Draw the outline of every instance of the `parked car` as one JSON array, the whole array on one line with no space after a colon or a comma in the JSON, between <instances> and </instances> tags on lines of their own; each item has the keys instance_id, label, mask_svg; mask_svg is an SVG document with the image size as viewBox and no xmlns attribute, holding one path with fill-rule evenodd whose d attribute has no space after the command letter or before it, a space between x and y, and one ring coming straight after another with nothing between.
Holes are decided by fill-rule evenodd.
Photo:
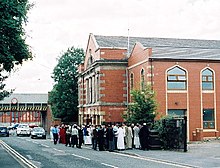
<instances>
[{"instance_id":1,"label":"parked car","mask_svg":"<svg viewBox=\"0 0 220 168\"><path fill-rule=\"evenodd\" d=\"M17 128L19 124L20 123L15 123L17 124L14 124L10 126L8 126L8 130L13 130L17 129Z\"/></svg>"},{"instance_id":2,"label":"parked car","mask_svg":"<svg viewBox=\"0 0 220 168\"><path fill-rule=\"evenodd\" d=\"M39 127L34 127L31 132L31 138L39 138L46 139L46 133L44 129L45 128Z\"/></svg>"},{"instance_id":3,"label":"parked car","mask_svg":"<svg viewBox=\"0 0 220 168\"><path fill-rule=\"evenodd\" d=\"M38 127L38 125L34 124L30 124L29 127L31 128Z\"/></svg>"},{"instance_id":4,"label":"parked car","mask_svg":"<svg viewBox=\"0 0 220 168\"><path fill-rule=\"evenodd\" d=\"M9 132L7 128L8 127L0 126L0 136L10 137L9 136Z\"/></svg>"},{"instance_id":5,"label":"parked car","mask_svg":"<svg viewBox=\"0 0 220 168\"><path fill-rule=\"evenodd\" d=\"M30 129L28 124L19 124L16 131L17 135L17 136L24 135L30 136L31 130L32 129Z\"/></svg>"}]
</instances>

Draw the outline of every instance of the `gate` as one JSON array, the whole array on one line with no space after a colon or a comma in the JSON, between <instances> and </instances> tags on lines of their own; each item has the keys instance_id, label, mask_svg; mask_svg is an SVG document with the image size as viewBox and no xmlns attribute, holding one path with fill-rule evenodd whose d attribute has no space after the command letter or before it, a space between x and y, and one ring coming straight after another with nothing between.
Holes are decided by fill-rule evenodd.
<instances>
[{"instance_id":1,"label":"gate","mask_svg":"<svg viewBox=\"0 0 220 168\"><path fill-rule=\"evenodd\" d=\"M187 117L185 116L183 117L174 117L171 119L163 119L162 123L163 127L163 129L161 137L163 145L165 149L176 150L183 150L185 153L187 150Z\"/></svg>"}]
</instances>

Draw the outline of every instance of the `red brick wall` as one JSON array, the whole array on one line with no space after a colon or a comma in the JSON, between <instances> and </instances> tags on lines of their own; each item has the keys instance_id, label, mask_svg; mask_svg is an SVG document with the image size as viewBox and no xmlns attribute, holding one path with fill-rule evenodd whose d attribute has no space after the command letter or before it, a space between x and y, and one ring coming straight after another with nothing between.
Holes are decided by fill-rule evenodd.
<instances>
[{"instance_id":1,"label":"red brick wall","mask_svg":"<svg viewBox=\"0 0 220 168\"><path fill-rule=\"evenodd\" d=\"M122 95L127 93L125 89L126 87L126 83L125 69L119 70L113 70L109 69L111 70L100 70L101 74L103 74L100 78L101 81L104 81L104 83L100 83L100 87L104 89L100 91L100 94L104 94L105 96L104 95L101 99L102 102L106 102L113 103L111 102L121 103L124 101L126 101L126 97L125 97Z\"/></svg>"},{"instance_id":2,"label":"red brick wall","mask_svg":"<svg viewBox=\"0 0 220 168\"><path fill-rule=\"evenodd\" d=\"M105 111L105 115L104 118L105 122L122 122L124 121L122 117L122 114L123 116L125 110L126 110L125 106L103 106L102 109L102 111Z\"/></svg>"},{"instance_id":3,"label":"red brick wall","mask_svg":"<svg viewBox=\"0 0 220 168\"><path fill-rule=\"evenodd\" d=\"M156 96L158 104L158 113L165 116L168 109L183 109L187 110L188 115L189 129L188 127L189 135L189 139L192 140L193 139L192 132L196 130L196 128L203 128L202 116L203 108L211 108L215 109L216 113L216 119L217 129L219 132L220 122L219 123L220 115L220 89L218 89L220 85L220 68L219 63L213 63L201 61L191 62L193 61L188 62L160 61L146 62L142 61L149 58L152 52L151 48L145 51L141 44L137 44L134 48L131 56L128 61L129 77L132 72L134 75L134 82L135 89L140 89L140 72L143 67L147 75L147 81L153 83L153 88L156 92ZM188 91L178 92L167 91L166 86L166 71L173 66L177 66L181 67L187 71L188 85ZM215 93L202 93L201 86L201 71L208 67L214 70L215 74ZM212 130L208 131L208 133L206 129L203 133L204 136L216 136L216 130ZM152 70L152 79L151 76L151 68ZM215 107L215 102L216 104L216 110ZM216 94L216 99L214 98Z\"/></svg>"},{"instance_id":4,"label":"red brick wall","mask_svg":"<svg viewBox=\"0 0 220 168\"><path fill-rule=\"evenodd\" d=\"M132 72L133 74L134 84L134 88L135 90L140 89L141 85L140 83L141 77L141 70L143 69L145 73L144 76L145 76L145 80L146 82L150 82L150 79L151 71L149 68L149 63L148 58L149 60L149 55L151 52L151 48L147 49L144 48L141 43L136 43L131 54L131 55L128 60L128 83L129 97L129 101L131 101L130 98L130 89L131 91L130 84L130 76Z\"/></svg>"},{"instance_id":5,"label":"red brick wall","mask_svg":"<svg viewBox=\"0 0 220 168\"><path fill-rule=\"evenodd\" d=\"M170 110L171 109L186 109L187 105L187 93L168 93L167 96L167 104Z\"/></svg>"},{"instance_id":6,"label":"red brick wall","mask_svg":"<svg viewBox=\"0 0 220 168\"><path fill-rule=\"evenodd\" d=\"M119 64L115 65L115 61L112 63L105 62L105 65L97 64L97 66L91 68L87 71L88 62L91 56L93 57L93 61L100 60L118 60L119 62L126 59L127 49L111 48L100 48L97 46L93 35L90 35L87 47L85 60L84 63L84 67L80 67L78 68L86 73L81 77L79 79L80 95L79 100L80 98L80 104L85 107L78 110L84 114L84 123L89 120L89 123L95 112L98 116L102 116L103 120L107 122L106 120L113 122L122 121L121 113L125 112L124 111L124 105L127 100L126 93L127 95L126 86L126 64ZM99 84L98 88L99 90L97 94L99 95L99 99L95 102L90 103L86 102L86 96L88 96L86 92L86 81L83 82L83 78L87 78L95 75L99 74ZM94 125L96 121L92 120Z\"/></svg>"},{"instance_id":7,"label":"red brick wall","mask_svg":"<svg viewBox=\"0 0 220 168\"><path fill-rule=\"evenodd\" d=\"M214 107L214 93L203 93L202 96L202 100L203 108L209 109Z\"/></svg>"},{"instance_id":8,"label":"red brick wall","mask_svg":"<svg viewBox=\"0 0 220 168\"><path fill-rule=\"evenodd\" d=\"M119 60L124 59L126 58L127 50L125 49L114 49L102 48L100 51L100 58L111 60Z\"/></svg>"},{"instance_id":9,"label":"red brick wall","mask_svg":"<svg viewBox=\"0 0 220 168\"><path fill-rule=\"evenodd\" d=\"M202 117L203 108L213 108L216 112L216 118L217 130L219 130L220 124L219 119L220 121L220 90L218 86L220 86L220 68L219 63L213 63L201 61L178 62L176 61L159 61L153 60L153 62L149 61L153 49L149 48L149 49L144 48L140 43L136 43L128 60L128 65L127 70L128 74L127 78L129 83L131 73L134 73L134 85L135 89L140 89L140 75L141 69L145 69L145 81L151 83L155 91L158 104L158 114L166 115L168 109L187 109L189 138L193 140L192 132L199 128L203 128ZM101 102L109 104L110 105L101 105L97 110L101 111L105 121L107 122L112 121L123 121L121 114L125 111L123 106L111 106L110 103L121 103L126 102L127 98L126 97L127 92L126 89L126 67L122 68L116 68L112 65L109 65L100 67L100 86ZM117 60L125 59L127 54L125 49L109 48L97 48L96 44L92 36L90 36L87 48L84 71L86 67L89 58L92 54L94 60L100 60L101 58L111 60ZM180 92L167 91L166 84L166 71L174 66L178 66L187 71L187 77L188 89L184 91ZM202 93L201 86L201 71L209 66L215 73L215 93ZM216 130L205 130L203 134L205 136L212 136L216 134ZM81 96L80 98L85 100L85 96ZM130 82L128 85L128 90L130 90ZM80 87L83 87L82 82ZM82 102L83 105L86 102ZM83 91L84 95L85 91Z\"/></svg>"},{"instance_id":10,"label":"red brick wall","mask_svg":"<svg viewBox=\"0 0 220 168\"><path fill-rule=\"evenodd\" d=\"M154 83L153 87L156 92L157 98L159 105L158 113L159 112L163 113L161 114L166 114L166 104L168 109L187 109L189 114L188 123L189 121L189 136L191 140L193 139L192 135L192 131L194 131L198 128L202 128L202 112L203 108L214 108L214 97L213 93L201 93L201 85L200 81L201 75L201 70L207 67L207 65L215 71L216 81L216 86L220 85L220 82L218 78L220 70L218 63L210 63L200 62L195 62L153 62L153 75L154 73L153 79ZM185 69L188 73L188 93L167 93L167 102L166 99L166 78L165 74L167 69L172 67L177 65ZM219 108L220 104L219 100L220 96L220 90L216 87L216 104L217 102L216 111L216 118L217 126L218 130L220 125L219 125L218 121L220 118L220 110ZM214 130L210 132L205 132L204 135L205 136L213 135L215 131ZM174 102L178 102L178 106ZM188 108L187 105L187 100L188 102ZM201 110L201 106L203 106L202 108Z\"/></svg>"},{"instance_id":11,"label":"red brick wall","mask_svg":"<svg viewBox=\"0 0 220 168\"><path fill-rule=\"evenodd\" d=\"M87 68L88 61L91 55L92 55L92 56L94 60L95 62L95 60L99 60L100 58L100 50L96 50L98 49L97 47L99 46L96 46L93 36L94 35L90 35L86 51L84 65L84 69L82 70L86 70Z\"/></svg>"},{"instance_id":12,"label":"red brick wall","mask_svg":"<svg viewBox=\"0 0 220 168\"><path fill-rule=\"evenodd\" d=\"M147 49L145 49L142 45L142 44L137 42L134 47L130 57L129 58L128 63L128 67L132 66L145 60L149 57L149 53L151 53L151 48Z\"/></svg>"}]
</instances>

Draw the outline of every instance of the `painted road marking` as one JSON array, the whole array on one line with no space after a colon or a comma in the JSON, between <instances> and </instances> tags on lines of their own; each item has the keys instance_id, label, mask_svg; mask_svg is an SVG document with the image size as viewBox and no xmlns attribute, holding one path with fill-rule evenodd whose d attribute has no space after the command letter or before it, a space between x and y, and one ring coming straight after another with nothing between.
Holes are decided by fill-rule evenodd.
<instances>
[{"instance_id":1,"label":"painted road marking","mask_svg":"<svg viewBox=\"0 0 220 168\"><path fill-rule=\"evenodd\" d=\"M118 167L108 164L104 163L100 163L103 165L114 168L118 168Z\"/></svg>"},{"instance_id":2,"label":"painted road marking","mask_svg":"<svg viewBox=\"0 0 220 168\"><path fill-rule=\"evenodd\" d=\"M1 140L0 139L0 143L5 150L6 148L6 150L10 155L11 153L11 156L16 158L17 160L25 165L27 166L25 167L32 168L39 168L31 162L19 153L4 142Z\"/></svg>"},{"instance_id":3,"label":"painted road marking","mask_svg":"<svg viewBox=\"0 0 220 168\"><path fill-rule=\"evenodd\" d=\"M145 157L139 156L141 155L137 156L134 156L126 154L120 153L114 153L115 155L119 155L132 158L143 160L149 161L157 163L164 164L177 167L186 168L198 168L200 167L185 164L172 162L170 161L161 160L152 158Z\"/></svg>"},{"instance_id":4,"label":"painted road marking","mask_svg":"<svg viewBox=\"0 0 220 168\"><path fill-rule=\"evenodd\" d=\"M29 160L33 160L34 159L30 156L32 155L25 155L27 156Z\"/></svg>"},{"instance_id":5,"label":"painted road marking","mask_svg":"<svg viewBox=\"0 0 220 168\"><path fill-rule=\"evenodd\" d=\"M80 156L81 155L72 154L72 155L83 159L90 160L92 160L86 157Z\"/></svg>"},{"instance_id":6,"label":"painted road marking","mask_svg":"<svg viewBox=\"0 0 220 168\"><path fill-rule=\"evenodd\" d=\"M49 148L49 146L42 144L40 144L41 146Z\"/></svg>"},{"instance_id":7,"label":"painted road marking","mask_svg":"<svg viewBox=\"0 0 220 168\"><path fill-rule=\"evenodd\" d=\"M65 151L54 148L53 149L59 152L65 153Z\"/></svg>"}]
</instances>

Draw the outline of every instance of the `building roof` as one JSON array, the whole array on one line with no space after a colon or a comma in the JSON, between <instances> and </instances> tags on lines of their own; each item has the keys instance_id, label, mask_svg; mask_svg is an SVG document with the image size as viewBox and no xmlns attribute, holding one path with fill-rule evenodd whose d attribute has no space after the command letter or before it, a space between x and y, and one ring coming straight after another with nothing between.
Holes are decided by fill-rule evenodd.
<instances>
[{"instance_id":1,"label":"building roof","mask_svg":"<svg viewBox=\"0 0 220 168\"><path fill-rule=\"evenodd\" d=\"M194 59L215 60L220 60L220 41L218 40L207 40L187 39L165 38L155 38L133 37L129 37L129 49L131 53L131 51L133 47L136 42L140 42L145 48L152 48L152 58L159 59L163 58L174 59ZM127 48L128 44L128 37L122 36L104 36L96 35L94 36L98 45L102 48L106 47L111 48Z\"/></svg>"},{"instance_id":2,"label":"building roof","mask_svg":"<svg viewBox=\"0 0 220 168\"><path fill-rule=\"evenodd\" d=\"M19 104L20 103L47 103L48 101L48 94L39 94L33 93L35 94L24 93L26 94L12 94L8 97L5 97L4 100L0 101L1 104L10 104L12 100L12 99L16 98Z\"/></svg>"}]
</instances>

